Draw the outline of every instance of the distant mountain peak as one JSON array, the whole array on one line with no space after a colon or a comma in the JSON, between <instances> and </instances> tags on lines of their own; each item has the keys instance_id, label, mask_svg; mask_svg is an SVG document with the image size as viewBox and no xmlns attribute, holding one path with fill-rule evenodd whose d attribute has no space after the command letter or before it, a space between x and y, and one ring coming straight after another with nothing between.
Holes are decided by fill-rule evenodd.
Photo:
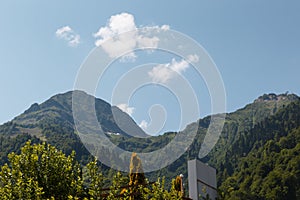
<instances>
[{"instance_id":1,"label":"distant mountain peak","mask_svg":"<svg viewBox=\"0 0 300 200\"><path fill-rule=\"evenodd\" d=\"M299 97L297 95L293 94L288 94L288 92L287 92L283 94L278 94L278 95L274 93L264 94L256 99L254 102L254 103L261 102L276 101L280 101L285 100L292 101L299 100Z\"/></svg>"},{"instance_id":2,"label":"distant mountain peak","mask_svg":"<svg viewBox=\"0 0 300 200\"><path fill-rule=\"evenodd\" d=\"M76 128L74 123L73 114L72 101L73 103L73 95L75 94L81 98L82 102L82 107L86 107L85 103L88 103L92 101L83 101L89 99L94 99L95 103L95 110L97 117L98 122L105 133L119 133L119 135L128 136L143 137L141 138L149 137L134 121L128 114L123 112L115 106L112 106L107 102L101 99L95 97L83 91L76 90L74 91L70 91L63 93L57 94L51 97L47 100L39 104L37 103L32 104L26 111L12 120L12 122L16 124L17 129L20 130L19 133L26 131L30 134L42 131L41 127L44 127L46 123L53 123L68 124L69 127L75 131Z\"/></svg>"}]
</instances>

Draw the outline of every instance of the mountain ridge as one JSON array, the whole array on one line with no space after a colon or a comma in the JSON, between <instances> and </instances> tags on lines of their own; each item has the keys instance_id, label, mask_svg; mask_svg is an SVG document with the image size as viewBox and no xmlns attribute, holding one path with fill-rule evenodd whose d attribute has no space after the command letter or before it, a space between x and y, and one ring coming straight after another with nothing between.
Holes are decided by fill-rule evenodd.
<instances>
[{"instance_id":1,"label":"mountain ridge","mask_svg":"<svg viewBox=\"0 0 300 200\"><path fill-rule=\"evenodd\" d=\"M1 144L0 155L0 164L5 163L5 157L9 152L18 150L26 140L30 139L36 142L45 141L55 146L68 154L74 149L77 154L77 159L86 164L91 158L89 153L81 142L74 128L73 116L69 111L73 108L71 103L72 97L72 92L55 95L41 104L33 104L23 113L12 120L0 126L0 140ZM218 183L225 181L227 177L233 175L234 171L237 167L237 163L227 161L238 155L232 154L227 153L232 151L233 145L239 144L240 141L259 124L270 117L286 109L294 102L300 102L300 98L294 94L281 94L277 95L270 93L261 96L234 112L227 113L224 127L218 142L210 153L206 157L202 158L202 162L207 162L218 170ZM197 158L203 140L210 122L210 116L206 116L186 126L183 131L189 132L197 127L198 131L194 141L184 154L172 164L156 172L148 173L149 180L155 180L157 176L165 175L168 182L176 174L183 174L187 176L186 166L187 160ZM142 138L129 137L125 134L119 135L107 134L114 144L125 150L139 152L150 152L162 148L172 140L177 133L175 132L169 132L156 137ZM106 102L101 104L102 100L98 102L100 118L104 117L105 125L112 123L113 115L107 116L104 111L113 108ZM118 133L120 130L116 127L106 127L107 133ZM226 170L227 176L220 172L221 169ZM110 170L104 166L105 174ZM62 115L64 119L61 120Z\"/></svg>"},{"instance_id":2,"label":"mountain ridge","mask_svg":"<svg viewBox=\"0 0 300 200\"><path fill-rule=\"evenodd\" d=\"M19 115L14 118L7 123L11 122L21 126L23 128L29 128L38 127L41 120L46 120L49 118L59 119L60 120L67 123L75 129L73 116L72 111L72 96L74 91L70 91L55 95L40 104L36 103L32 104L29 108ZM105 132L124 134L122 135L131 136L124 131L116 123L113 115L117 115L115 113L122 115L122 119L124 124L130 124L130 128L136 130L138 136L139 132L144 138L146 135L143 131L131 118L127 113L125 113L115 106L112 106L108 103L101 99L91 96L86 93L81 91L76 91L82 94L86 97L95 99L95 109L97 113L98 122L101 124ZM114 114L112 111L113 108Z\"/></svg>"}]
</instances>

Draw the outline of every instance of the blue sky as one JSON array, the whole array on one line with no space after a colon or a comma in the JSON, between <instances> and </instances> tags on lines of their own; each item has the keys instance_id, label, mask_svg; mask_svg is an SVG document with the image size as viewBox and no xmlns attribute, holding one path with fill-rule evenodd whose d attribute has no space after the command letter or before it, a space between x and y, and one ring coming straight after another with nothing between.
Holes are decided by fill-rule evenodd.
<instances>
[{"instance_id":1,"label":"blue sky","mask_svg":"<svg viewBox=\"0 0 300 200\"><path fill-rule=\"evenodd\" d=\"M0 124L8 121L28 108L31 104L36 102L41 103L53 95L71 90L80 66L88 54L95 46L96 39L93 35L98 32L99 28L107 26L111 17L123 13L127 13L133 17L136 27L168 25L171 29L181 32L191 37L204 47L216 64L223 78L227 96L227 110L230 112L242 107L264 93L283 93L287 91L300 95L300 66L300 2L296 0L286 1L272 0L214 1L201 1L197 0L185 1L140 1L136 0L126 1L90 1L86 2L62 1L45 1L29 0L25 1L3 0L0 7L0 84L1 90L0 111ZM129 106L136 107L132 114L137 122L149 121L143 110L143 102L137 101ZM208 93L204 91L201 103L201 117L210 114ZM164 130L171 130L176 129L176 119L167 124ZM64 27L69 35L56 34L58 30ZM173 115L177 115L176 107L174 107ZM155 62L166 63L163 59ZM69 41L74 41L70 46ZM181 61L176 57L177 62ZM171 58L167 58L171 63ZM101 96L100 92L97 96Z\"/></svg>"}]
</instances>

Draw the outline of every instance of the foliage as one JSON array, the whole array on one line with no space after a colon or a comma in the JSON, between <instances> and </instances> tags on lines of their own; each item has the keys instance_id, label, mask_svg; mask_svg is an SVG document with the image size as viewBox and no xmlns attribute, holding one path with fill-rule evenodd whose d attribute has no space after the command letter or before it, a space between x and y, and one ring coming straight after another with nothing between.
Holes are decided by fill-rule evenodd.
<instances>
[{"instance_id":1,"label":"foliage","mask_svg":"<svg viewBox=\"0 0 300 200\"><path fill-rule=\"evenodd\" d=\"M121 172L117 172L113 178L112 184L111 184L108 196L107 195L107 200L124 199L129 198L129 196L128 189L125 187L128 183L128 178L127 176L123 176Z\"/></svg>"},{"instance_id":2,"label":"foliage","mask_svg":"<svg viewBox=\"0 0 300 200\"><path fill-rule=\"evenodd\" d=\"M232 166L236 165L234 173L226 178L221 187L227 199L254 199L271 200L300 199L300 103L292 103L286 108L280 111L275 115L266 119L257 125L247 133L242 136L244 139L237 142L232 145L232 150L228 155L236 159L233 161L228 160ZM225 161L224 165L228 165Z\"/></svg>"},{"instance_id":3,"label":"foliage","mask_svg":"<svg viewBox=\"0 0 300 200\"><path fill-rule=\"evenodd\" d=\"M136 173L142 171L141 162L137 155L133 154L131 161L131 172L128 177L119 172L115 174L111 186L107 189L103 189L104 183L104 179L96 160L87 164L86 169L87 185L85 185L82 176L82 168L75 159L75 152L68 156L47 143L37 144L33 144L29 141L21 149L21 153L17 154L13 153L9 154L9 163L2 166L0 173L0 193L1 199L13 200L22 199L66 199L73 200L77 199L94 200L108 199L106 200L119 199L125 200L134 199L150 199L154 200L161 199L182 199L174 185L169 192L165 187L165 180L159 178L155 183L149 183L142 173Z\"/></svg>"},{"instance_id":4,"label":"foliage","mask_svg":"<svg viewBox=\"0 0 300 200\"><path fill-rule=\"evenodd\" d=\"M0 195L9 199L45 199L53 197L56 199L67 199L68 195L76 196L82 192L81 181L81 170L79 164L74 159L75 153L69 156L67 156L53 147L45 143L36 145L31 145L29 140L25 146L21 148L21 154L18 155L14 153L9 154L9 161L10 165L7 164L2 167L0 172L1 178L0 186L1 184Z\"/></svg>"},{"instance_id":5,"label":"foliage","mask_svg":"<svg viewBox=\"0 0 300 200\"><path fill-rule=\"evenodd\" d=\"M88 173L88 177L90 178L89 182L90 181L88 189L88 193L89 197L93 199L98 200L102 199L103 178L103 176L101 172L100 173L99 168L97 165L97 161L95 160L87 164Z\"/></svg>"},{"instance_id":6,"label":"foliage","mask_svg":"<svg viewBox=\"0 0 300 200\"><path fill-rule=\"evenodd\" d=\"M33 141L31 142L33 143L37 143L41 141L37 138L28 134L24 133L25 134L18 135L14 137L13 136L5 135L1 135L0 138L0 166L1 166L8 162L7 155L12 152L20 153L20 148L29 140Z\"/></svg>"}]
</instances>

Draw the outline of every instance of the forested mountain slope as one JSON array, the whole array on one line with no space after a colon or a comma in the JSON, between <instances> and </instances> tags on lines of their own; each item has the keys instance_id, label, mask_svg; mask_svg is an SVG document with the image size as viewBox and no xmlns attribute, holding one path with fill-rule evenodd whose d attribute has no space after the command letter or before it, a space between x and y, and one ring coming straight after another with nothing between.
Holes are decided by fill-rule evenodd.
<instances>
[{"instance_id":1,"label":"forested mountain slope","mask_svg":"<svg viewBox=\"0 0 300 200\"><path fill-rule=\"evenodd\" d=\"M279 193L286 196L298 194L299 182L299 148L300 102L299 97L293 94L265 94L243 108L226 115L226 121L220 139L212 151L203 160L217 169L218 184L229 198L245 199L250 198L272 199L273 196L280 196ZM11 121L0 126L0 164L6 162L6 155L12 151L18 152L21 146L30 138L33 142L45 141L57 147L67 154L75 150L79 161L84 164L91 160L91 156L81 142L75 130L72 112L72 91L62 94L56 95L41 104L34 104L22 114ZM102 100L96 99L96 110L98 119L106 133L119 133L121 135L107 134L115 144L124 149L137 152L150 152L168 144L177 133L171 132L158 136L144 139L132 137L121 129L114 120L111 106ZM177 160L172 164L161 170L147 174L149 180L156 180L158 176L165 176L167 185L177 174L183 174L187 177L187 160L197 158L202 142L210 122L210 115L187 126L183 132L187 134L196 127L198 131L194 141L188 150ZM128 123L134 124L135 128L139 128L128 115L123 115ZM107 167L103 166L104 171L109 178L112 173ZM274 193L275 186L279 185ZM185 182L187 187L187 181L185 177ZM94 98L90 96L86 98Z\"/></svg>"}]
</instances>

